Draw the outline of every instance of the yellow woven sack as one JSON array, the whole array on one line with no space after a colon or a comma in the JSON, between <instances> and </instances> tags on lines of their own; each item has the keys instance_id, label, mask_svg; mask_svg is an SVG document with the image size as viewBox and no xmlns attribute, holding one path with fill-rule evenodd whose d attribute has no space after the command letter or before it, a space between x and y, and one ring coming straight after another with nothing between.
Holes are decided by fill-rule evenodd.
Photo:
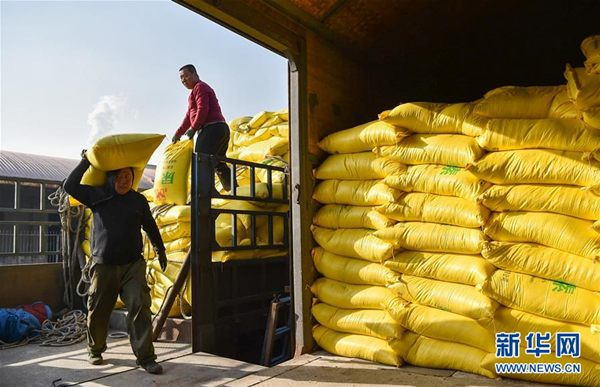
<instances>
[{"instance_id":1,"label":"yellow woven sack","mask_svg":"<svg viewBox=\"0 0 600 387\"><path fill-rule=\"evenodd\" d=\"M550 118L573 119L577 119L579 117L576 105L570 100L567 90L566 88L557 94L552 103L549 114Z\"/></svg>"},{"instance_id":2,"label":"yellow woven sack","mask_svg":"<svg viewBox=\"0 0 600 387\"><path fill-rule=\"evenodd\" d=\"M314 178L322 180L330 179L347 180L372 180L385 178L386 176L403 172L406 170L406 166L400 164L388 158L377 158L375 154L371 152L362 152L364 153L330 155L314 172Z\"/></svg>"},{"instance_id":3,"label":"yellow woven sack","mask_svg":"<svg viewBox=\"0 0 600 387\"><path fill-rule=\"evenodd\" d=\"M236 189L236 195L257 198L261 198L265 199L270 197L273 199L277 199L281 200L283 197L283 185L280 183L272 183L272 189L269 193L268 183L255 183L255 189L254 196L251 195L251 186L247 185L241 186ZM249 203L253 204L260 207L272 208L280 205L276 203L266 203L258 201L254 201L250 200Z\"/></svg>"},{"instance_id":4,"label":"yellow woven sack","mask_svg":"<svg viewBox=\"0 0 600 387\"><path fill-rule=\"evenodd\" d=\"M83 251L86 256L87 257L91 257L91 248L90 241L88 240L84 240L81 245Z\"/></svg>"},{"instance_id":5,"label":"yellow woven sack","mask_svg":"<svg viewBox=\"0 0 600 387\"><path fill-rule=\"evenodd\" d=\"M496 374L481 367L482 360L486 357L487 353L477 348L457 343L430 338L410 332L406 332L400 340L392 342L392 347L400 356L405 362L416 366L432 368L449 369L472 373L481 375L491 378L496 378Z\"/></svg>"},{"instance_id":6,"label":"yellow woven sack","mask_svg":"<svg viewBox=\"0 0 600 387\"><path fill-rule=\"evenodd\" d=\"M393 245L378 238L373 235L372 231L365 229L340 229L334 230L322 228L312 225L311 231L316 242L322 247L332 253L348 257L357 258L374 262L382 262L392 257L393 249Z\"/></svg>"},{"instance_id":7,"label":"yellow woven sack","mask_svg":"<svg viewBox=\"0 0 600 387\"><path fill-rule=\"evenodd\" d=\"M525 337L531 332L551 333L550 343L556 343L555 334L558 332L572 332L579 333L580 337L580 343L581 357L596 362L600 362L600 335L584 325L566 323L538 316L525 312L514 309L503 307L499 307L492 319L484 320L478 322L493 335L500 332L521 333L521 346L526 348L527 344ZM553 353L556 347L553 344Z\"/></svg>"},{"instance_id":8,"label":"yellow woven sack","mask_svg":"<svg viewBox=\"0 0 600 387\"><path fill-rule=\"evenodd\" d=\"M288 152L289 146L289 139L281 137L271 137L269 139L255 143L244 148L242 150L237 158L241 160L252 162L261 162L268 156L279 156Z\"/></svg>"},{"instance_id":9,"label":"yellow woven sack","mask_svg":"<svg viewBox=\"0 0 600 387\"><path fill-rule=\"evenodd\" d=\"M487 154L467 169L479 178L497 184L560 184L584 186L590 186L596 184L600 181L600 170L596 161L583 160L583 153L552 150L519 150L515 151L494 152Z\"/></svg>"},{"instance_id":10,"label":"yellow woven sack","mask_svg":"<svg viewBox=\"0 0 600 387\"><path fill-rule=\"evenodd\" d=\"M387 204L374 208L387 217L394 220L401 221L415 221L447 224L470 228L478 228L485 224L490 212L488 209L471 201L456 197L443 196L421 193L408 193L397 200L397 202Z\"/></svg>"},{"instance_id":11,"label":"yellow woven sack","mask_svg":"<svg viewBox=\"0 0 600 387\"><path fill-rule=\"evenodd\" d=\"M594 35L586 38L581 44L581 49L583 53L587 59L584 63L587 73L588 74L600 74L600 35Z\"/></svg>"},{"instance_id":12,"label":"yellow woven sack","mask_svg":"<svg viewBox=\"0 0 600 387\"><path fill-rule=\"evenodd\" d=\"M266 140L273 136L269 128L260 128L254 134L239 132L235 131L231 133L231 141L234 146L240 147L244 147L252 145L252 144Z\"/></svg>"},{"instance_id":13,"label":"yellow woven sack","mask_svg":"<svg viewBox=\"0 0 600 387\"><path fill-rule=\"evenodd\" d=\"M329 204L320 208L313 217L313 224L322 227L334 229L343 228L357 228L380 229L393 226L396 222L388 218L384 215L370 207Z\"/></svg>"},{"instance_id":14,"label":"yellow woven sack","mask_svg":"<svg viewBox=\"0 0 600 387\"><path fill-rule=\"evenodd\" d=\"M149 189L147 189L141 192L140 192L147 200L150 204L150 208L151 207L155 206L153 204L155 197L155 192L153 188Z\"/></svg>"},{"instance_id":15,"label":"yellow woven sack","mask_svg":"<svg viewBox=\"0 0 600 387\"><path fill-rule=\"evenodd\" d=\"M239 251L225 251L213 252L212 257L212 262L223 262L223 263L236 260L240 260L259 259L277 257L282 257L287 255L288 251L284 250L272 249L255 249L257 250ZM250 242L249 239L244 239L238 246L249 245ZM259 241L258 246L262 245Z\"/></svg>"},{"instance_id":16,"label":"yellow woven sack","mask_svg":"<svg viewBox=\"0 0 600 387\"><path fill-rule=\"evenodd\" d=\"M338 308L347 309L365 309L386 310L393 315L397 309L402 307L406 302L400 298L390 290L384 287L376 286L354 285L341 282L326 278L319 278L311 285L311 292L321 301Z\"/></svg>"},{"instance_id":17,"label":"yellow woven sack","mask_svg":"<svg viewBox=\"0 0 600 387\"><path fill-rule=\"evenodd\" d=\"M191 245L191 237L184 237L168 242L164 243L167 255L168 254L181 251L187 252ZM150 239L145 239L144 242L143 255L146 260L153 259L156 257L156 253L154 249L149 240Z\"/></svg>"},{"instance_id":18,"label":"yellow woven sack","mask_svg":"<svg viewBox=\"0 0 600 387\"><path fill-rule=\"evenodd\" d=\"M358 358L394 366L401 366L402 362L400 358L388 344L385 340L363 335L350 334L337 332L322 326L316 325L313 329L313 337L319 346L325 350L335 355L347 357Z\"/></svg>"},{"instance_id":19,"label":"yellow woven sack","mask_svg":"<svg viewBox=\"0 0 600 387\"><path fill-rule=\"evenodd\" d=\"M405 251L395 254L392 258L384 263L385 267L389 268L397 272L414 276L430 278L446 282L452 282L470 285L477 285L487 279L496 269L493 265L480 257L476 255L465 255L421 252L415 251Z\"/></svg>"},{"instance_id":20,"label":"yellow woven sack","mask_svg":"<svg viewBox=\"0 0 600 387\"><path fill-rule=\"evenodd\" d=\"M397 247L409 250L416 250L434 252L442 252L462 254L480 254L481 250L486 239L485 235L480 230L431 223L409 222L398 223L392 227L374 232L373 235L385 241L392 243Z\"/></svg>"},{"instance_id":21,"label":"yellow woven sack","mask_svg":"<svg viewBox=\"0 0 600 387\"><path fill-rule=\"evenodd\" d=\"M289 124L286 122L271 126L268 129L271 134L271 136L278 136L282 137L289 138L289 132L290 132L289 128Z\"/></svg>"},{"instance_id":22,"label":"yellow woven sack","mask_svg":"<svg viewBox=\"0 0 600 387\"><path fill-rule=\"evenodd\" d=\"M573 68L567 63L564 75L567 82L567 90L569 97L576 105L578 109L583 110L594 107L600 107L600 75L596 74L587 74L585 68Z\"/></svg>"},{"instance_id":23,"label":"yellow woven sack","mask_svg":"<svg viewBox=\"0 0 600 387\"><path fill-rule=\"evenodd\" d=\"M378 263L367 262L363 260L350 258L334 254L327 251L320 247L315 247L312 251L313 261L317 270L325 277L347 283L361 285L375 285L384 286L395 282L400 278L398 274Z\"/></svg>"},{"instance_id":24,"label":"yellow woven sack","mask_svg":"<svg viewBox=\"0 0 600 387\"><path fill-rule=\"evenodd\" d=\"M386 146L378 147L373 151L381 157L387 157L400 163L413 165L418 164L437 164L463 167L476 161L485 153L479 146L474 138L468 136L443 134L433 135L422 135L418 134L407 137L401 141L398 145L392 146Z\"/></svg>"},{"instance_id":25,"label":"yellow woven sack","mask_svg":"<svg viewBox=\"0 0 600 387\"><path fill-rule=\"evenodd\" d=\"M561 282L553 281L518 273L498 269L481 287L484 294L506 306L553 319L587 325L598 324L600 320L600 294Z\"/></svg>"},{"instance_id":26,"label":"yellow woven sack","mask_svg":"<svg viewBox=\"0 0 600 387\"><path fill-rule=\"evenodd\" d=\"M269 211L269 209L260 207L248 202L240 200L228 200L221 203L213 203L212 208L248 211ZM217 217L216 224L223 226L231 225L232 214L224 213ZM252 223L251 215L239 214L241 215L237 215L237 219L241 221L244 227L249 230L251 229ZM266 216L255 216L255 225L257 228L263 226L268 220Z\"/></svg>"},{"instance_id":27,"label":"yellow woven sack","mask_svg":"<svg viewBox=\"0 0 600 387\"><path fill-rule=\"evenodd\" d=\"M162 272L149 268L148 273L148 285L150 288L150 293L152 302L151 307L151 312L156 315L160 310L164 303L164 301L169 289L174 283L166 276ZM168 317L180 317L182 308L185 314L190 315L191 309L190 307L178 294L168 314ZM182 303L183 301L183 305L179 305Z\"/></svg>"},{"instance_id":28,"label":"yellow woven sack","mask_svg":"<svg viewBox=\"0 0 600 387\"><path fill-rule=\"evenodd\" d=\"M391 188L385 184L380 180L354 181L325 180L318 184L313 193L313 199L323 204L343 204L361 206L373 206L395 201L401 195L400 191Z\"/></svg>"},{"instance_id":29,"label":"yellow woven sack","mask_svg":"<svg viewBox=\"0 0 600 387\"><path fill-rule=\"evenodd\" d=\"M288 162L283 159L279 157L272 157L262 161L262 164L271 166L287 168ZM261 182L266 183L268 182L268 178L269 170L261 168L256 168L255 171L256 176ZM271 183L283 183L284 179L284 173L279 171L271 171Z\"/></svg>"},{"instance_id":30,"label":"yellow woven sack","mask_svg":"<svg viewBox=\"0 0 600 387\"><path fill-rule=\"evenodd\" d=\"M164 242L169 242L180 238L187 237L191 237L191 223L187 222L182 222L173 224L161 227L159 230L162 238Z\"/></svg>"},{"instance_id":31,"label":"yellow woven sack","mask_svg":"<svg viewBox=\"0 0 600 387\"><path fill-rule=\"evenodd\" d=\"M537 358L533 355L526 354L522 349L518 358L496 358L495 353L491 353L485 356L481 363L481 367L491 372L495 372L495 363L510 363L508 364L523 363L526 368L528 364L539 363L561 364L563 368L567 364L579 363L581 367L581 373L552 373L548 372L542 373L500 373L499 375L509 378L517 379L541 383L549 383L563 386L567 385L585 387L583 386L597 387L600 379L600 368L594 363L582 358L575 359L565 356L558 359L554 353Z\"/></svg>"},{"instance_id":32,"label":"yellow woven sack","mask_svg":"<svg viewBox=\"0 0 600 387\"><path fill-rule=\"evenodd\" d=\"M408 330L431 338L464 344L477 348L487 352L491 352L495 350L495 344L494 335L480 325L473 319L454 313L416 304L408 304L403 308L399 309L398 313L392 316L397 321Z\"/></svg>"},{"instance_id":33,"label":"yellow woven sack","mask_svg":"<svg viewBox=\"0 0 600 387\"><path fill-rule=\"evenodd\" d=\"M273 243L280 244L284 242L285 234L284 218L280 216L273 216ZM269 226L268 221L265 224L258 228L256 232L257 239L265 244L269 242ZM274 210L278 212L286 212L289 210L289 206L285 205L282 205ZM248 237L250 236L248 232Z\"/></svg>"},{"instance_id":34,"label":"yellow woven sack","mask_svg":"<svg viewBox=\"0 0 600 387\"><path fill-rule=\"evenodd\" d=\"M438 281L430 279L406 275L402 275L401 281L388 286L389 289L395 292L402 298L408 301L436 308L458 314L475 319L488 318L492 316L499 305L496 301L478 291L474 286Z\"/></svg>"},{"instance_id":35,"label":"yellow woven sack","mask_svg":"<svg viewBox=\"0 0 600 387\"><path fill-rule=\"evenodd\" d=\"M379 338L385 340L392 338L400 338L404 330L401 325L392 318L387 311L381 310L355 310L341 309L322 303L318 303L312 307L312 314L321 325L327 328L340 332L350 333Z\"/></svg>"},{"instance_id":36,"label":"yellow woven sack","mask_svg":"<svg viewBox=\"0 0 600 387\"><path fill-rule=\"evenodd\" d=\"M409 134L408 130L376 120L355 127L330 134L317 143L319 148L328 153L332 154L343 153L357 153L372 150L374 147L382 145L392 145L398 143L398 141Z\"/></svg>"},{"instance_id":37,"label":"yellow woven sack","mask_svg":"<svg viewBox=\"0 0 600 387\"><path fill-rule=\"evenodd\" d=\"M470 172L465 169L451 166L433 165L418 165L416 166L408 166L407 172L399 175L389 176L384 179L384 182L391 187L404 192L421 192L449 196L456 196L464 199L473 201L492 184L478 178Z\"/></svg>"},{"instance_id":38,"label":"yellow woven sack","mask_svg":"<svg viewBox=\"0 0 600 387\"><path fill-rule=\"evenodd\" d=\"M248 122L248 126L251 128L258 128L262 126L267 120L273 116L273 112L261 111L252 117L252 119Z\"/></svg>"},{"instance_id":39,"label":"yellow woven sack","mask_svg":"<svg viewBox=\"0 0 600 387\"><path fill-rule=\"evenodd\" d=\"M591 228L593 222L567 216L549 213L525 212L513 212L509 213L494 213L483 231L495 241L510 242L529 242L536 243L592 259L597 258L600 254L600 235Z\"/></svg>"},{"instance_id":40,"label":"yellow woven sack","mask_svg":"<svg viewBox=\"0 0 600 387\"><path fill-rule=\"evenodd\" d=\"M600 130L600 107L596 107L594 108L590 108L585 110L581 112L582 118L582 119L585 123L586 124L593 128L598 129Z\"/></svg>"},{"instance_id":41,"label":"yellow woven sack","mask_svg":"<svg viewBox=\"0 0 600 387\"><path fill-rule=\"evenodd\" d=\"M495 266L502 269L531 275L543 278L565 282L592 291L600 291L600 266L593 260L537 244L498 242L491 242L484 245L482 253L483 257Z\"/></svg>"},{"instance_id":42,"label":"yellow woven sack","mask_svg":"<svg viewBox=\"0 0 600 387\"><path fill-rule=\"evenodd\" d=\"M181 222L191 222L191 206L185 205L175 206L169 208L165 211L159 211L161 210L155 212L155 219L158 226L160 227L171 224Z\"/></svg>"},{"instance_id":43,"label":"yellow woven sack","mask_svg":"<svg viewBox=\"0 0 600 387\"><path fill-rule=\"evenodd\" d=\"M163 156L158 165L155 177L154 188L156 195L154 201L156 205L169 204L185 205L187 198L187 182L189 171L191 167L191 156L193 149L193 140L185 140L175 143L169 144L164 150Z\"/></svg>"},{"instance_id":44,"label":"yellow woven sack","mask_svg":"<svg viewBox=\"0 0 600 387\"><path fill-rule=\"evenodd\" d=\"M600 133L596 130L589 128L579 119L541 119L537 120L527 119L492 119L487 125L485 132L477 138L478 144L483 148L490 151L498 151L524 149L553 149L580 152L592 151L600 148Z\"/></svg>"},{"instance_id":45,"label":"yellow woven sack","mask_svg":"<svg viewBox=\"0 0 600 387\"><path fill-rule=\"evenodd\" d=\"M583 189L579 187L565 186L520 184L518 185L494 185L482 194L479 199L484 206L496 212L515 211L551 212L591 220L600 219L600 197L590 190Z\"/></svg>"},{"instance_id":46,"label":"yellow woven sack","mask_svg":"<svg viewBox=\"0 0 600 387\"><path fill-rule=\"evenodd\" d=\"M246 124L253 118L248 116L247 116L245 117L240 117L229 121L228 125L231 131L237 131L240 125L245 124Z\"/></svg>"},{"instance_id":47,"label":"yellow woven sack","mask_svg":"<svg viewBox=\"0 0 600 387\"><path fill-rule=\"evenodd\" d=\"M524 87L506 86L490 90L477 104L473 110L476 115L492 118L529 118L533 119L554 118L573 118L571 117L566 117L556 114L558 111L563 112L558 105L552 110L554 100L559 94L565 90L565 86L542 86Z\"/></svg>"},{"instance_id":48,"label":"yellow woven sack","mask_svg":"<svg viewBox=\"0 0 600 387\"><path fill-rule=\"evenodd\" d=\"M273 116L269 118L261 125L261 129L264 128L269 128L283 122L283 119L279 116L276 114L273 115Z\"/></svg>"}]
</instances>

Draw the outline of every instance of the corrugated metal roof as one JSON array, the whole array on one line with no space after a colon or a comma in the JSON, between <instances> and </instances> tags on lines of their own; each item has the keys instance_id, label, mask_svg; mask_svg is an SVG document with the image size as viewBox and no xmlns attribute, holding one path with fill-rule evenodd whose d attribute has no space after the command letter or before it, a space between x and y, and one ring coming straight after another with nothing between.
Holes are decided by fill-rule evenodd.
<instances>
[{"instance_id":1,"label":"corrugated metal roof","mask_svg":"<svg viewBox=\"0 0 600 387\"><path fill-rule=\"evenodd\" d=\"M13 152L7 151L0 151L0 179L25 179L37 181L45 181L61 183L77 165L79 160L68 159L62 158ZM141 180L139 188L141 190L152 188L155 174L156 166L152 165L148 165Z\"/></svg>"}]
</instances>

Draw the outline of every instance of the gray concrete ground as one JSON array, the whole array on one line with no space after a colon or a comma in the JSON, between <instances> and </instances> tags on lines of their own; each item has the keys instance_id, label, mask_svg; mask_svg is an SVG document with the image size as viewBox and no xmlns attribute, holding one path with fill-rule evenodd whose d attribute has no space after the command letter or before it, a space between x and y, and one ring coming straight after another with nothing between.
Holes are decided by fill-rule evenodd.
<instances>
[{"instance_id":1,"label":"gray concrete ground","mask_svg":"<svg viewBox=\"0 0 600 387\"><path fill-rule=\"evenodd\" d=\"M543 386L538 384L506 380L498 381L475 375L459 372L408 366L397 368L361 360L334 356L322 351L302 356L272 368L268 368L203 353L192 354L189 344L169 342L155 342L157 354L165 372L161 375L151 375L136 367L135 360L127 339L109 339L109 348L104 357L105 361L101 366L88 365L85 343L67 347L40 347L33 344L8 350L0 351L0 386L51 387L56 379L55 386L75 385L88 387L111 386L144 386L221 386L240 387L259 386L263 387L280 386L402 386L423 387L427 386L442 387L506 387Z\"/></svg>"}]
</instances>

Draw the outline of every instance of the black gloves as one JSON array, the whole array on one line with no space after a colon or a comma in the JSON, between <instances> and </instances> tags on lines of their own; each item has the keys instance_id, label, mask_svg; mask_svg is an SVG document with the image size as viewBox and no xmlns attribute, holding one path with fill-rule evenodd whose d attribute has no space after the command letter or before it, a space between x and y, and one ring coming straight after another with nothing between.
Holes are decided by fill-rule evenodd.
<instances>
[{"instance_id":1,"label":"black gloves","mask_svg":"<svg viewBox=\"0 0 600 387\"><path fill-rule=\"evenodd\" d=\"M187 130L185 134L186 134L186 135L189 139L193 139L193 138L196 133L197 132L193 129L191 128Z\"/></svg>"},{"instance_id":2,"label":"black gloves","mask_svg":"<svg viewBox=\"0 0 600 387\"><path fill-rule=\"evenodd\" d=\"M160 266L163 272L165 272L167 267L167 256L165 251L164 250L158 252L158 258Z\"/></svg>"}]
</instances>

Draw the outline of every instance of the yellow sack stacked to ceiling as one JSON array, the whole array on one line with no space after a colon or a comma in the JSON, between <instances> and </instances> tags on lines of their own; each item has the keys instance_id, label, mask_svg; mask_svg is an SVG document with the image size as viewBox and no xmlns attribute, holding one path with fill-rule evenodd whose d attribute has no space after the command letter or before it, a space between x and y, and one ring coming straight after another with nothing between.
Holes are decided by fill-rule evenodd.
<instances>
[{"instance_id":1,"label":"yellow sack stacked to ceiling","mask_svg":"<svg viewBox=\"0 0 600 387\"><path fill-rule=\"evenodd\" d=\"M390 228L376 231L373 235L385 241L392 243L397 247L409 250L414 250L434 252L441 252L463 254L480 254L483 244L486 240L485 236L480 230L431 223L409 222L404 223L399 223Z\"/></svg>"},{"instance_id":2,"label":"yellow sack stacked to ceiling","mask_svg":"<svg viewBox=\"0 0 600 387\"><path fill-rule=\"evenodd\" d=\"M483 148L489 151L499 151L525 149L551 149L581 152L590 152L600 148L600 132L594 129L585 126L581 120L575 119L494 119L489 121L483 134L477 137L478 144Z\"/></svg>"},{"instance_id":3,"label":"yellow sack stacked to ceiling","mask_svg":"<svg viewBox=\"0 0 600 387\"><path fill-rule=\"evenodd\" d=\"M405 362L416 366L432 368L449 369L467 372L482 375L492 379L497 377L494 372L491 372L481 367L482 360L486 357L487 353L477 348L457 343L430 338L410 332L406 332L401 339L396 341L391 344L394 349Z\"/></svg>"},{"instance_id":4,"label":"yellow sack stacked to ceiling","mask_svg":"<svg viewBox=\"0 0 600 387\"><path fill-rule=\"evenodd\" d=\"M402 275L400 282L388 286L389 289L395 292L402 298L411 302L440 309L475 319L488 318L493 315L499 304L488 296L481 294L474 286L438 281L430 279L406 275Z\"/></svg>"},{"instance_id":5,"label":"yellow sack stacked to ceiling","mask_svg":"<svg viewBox=\"0 0 600 387\"><path fill-rule=\"evenodd\" d=\"M490 211L486 208L474 202L460 198L421 193L408 193L400 198L394 203L387 204L374 208L387 217L397 221L414 221L438 223L446 224L470 228L478 228L484 225L489 215Z\"/></svg>"},{"instance_id":6,"label":"yellow sack stacked to ceiling","mask_svg":"<svg viewBox=\"0 0 600 387\"><path fill-rule=\"evenodd\" d=\"M569 101L565 86L542 86L524 87L507 86L494 89L485 94L484 98L478 102L474 109L474 114L485 117L492 118L514 118L533 119L556 118L577 118L577 112L575 106Z\"/></svg>"},{"instance_id":7,"label":"yellow sack stacked to ceiling","mask_svg":"<svg viewBox=\"0 0 600 387\"><path fill-rule=\"evenodd\" d=\"M557 320L589 325L600 323L600 294L561 282L553 281L518 273L498 269L481 287L484 294L494 299L505 306Z\"/></svg>"},{"instance_id":8,"label":"yellow sack stacked to ceiling","mask_svg":"<svg viewBox=\"0 0 600 387\"><path fill-rule=\"evenodd\" d=\"M595 260L600 255L600 234L591 229L593 222L562 215L547 213L525 212L512 212L508 213L494 213L483 231L495 241L510 242L529 242L536 243Z\"/></svg>"},{"instance_id":9,"label":"yellow sack stacked to ceiling","mask_svg":"<svg viewBox=\"0 0 600 387\"><path fill-rule=\"evenodd\" d=\"M565 282L592 291L600 291L600 266L594 260L536 244L525 243L491 242L485 245L482 253L483 257L495 266L502 269L531 275L543 278Z\"/></svg>"},{"instance_id":10,"label":"yellow sack stacked to ceiling","mask_svg":"<svg viewBox=\"0 0 600 387\"><path fill-rule=\"evenodd\" d=\"M449 196L454 196L473 201L477 199L491 184L478 178L470 172L462 168L450 166L434 165L418 165L414 166L408 166L407 171L399 175L389 176L383 180L386 184L395 189L406 192L421 192Z\"/></svg>"},{"instance_id":11,"label":"yellow sack stacked to ceiling","mask_svg":"<svg viewBox=\"0 0 600 387\"><path fill-rule=\"evenodd\" d=\"M587 60L584 63L588 75L589 74L600 74L600 35L594 35L586 38L581 44L581 49Z\"/></svg>"},{"instance_id":12,"label":"yellow sack stacked to ceiling","mask_svg":"<svg viewBox=\"0 0 600 387\"><path fill-rule=\"evenodd\" d=\"M552 150L520 150L516 151L493 152L489 153L469 167L469 171L479 178L497 184L558 184L584 186L594 186L600 182L600 170L596 161L583 159L583 153Z\"/></svg>"},{"instance_id":13,"label":"yellow sack stacked to ceiling","mask_svg":"<svg viewBox=\"0 0 600 387\"><path fill-rule=\"evenodd\" d=\"M319 148L326 152L331 154L346 153L357 153L372 150L374 147L384 145L393 145L399 142L401 139L409 134L407 130L402 128L387 124L376 120L348 129L337 132L329 135L318 142Z\"/></svg>"},{"instance_id":14,"label":"yellow sack stacked to ceiling","mask_svg":"<svg viewBox=\"0 0 600 387\"><path fill-rule=\"evenodd\" d=\"M315 247L312 251L313 261L317 270L326 277L332 279L346 283L362 285L373 285L384 286L396 282L400 276L396 273L388 268L377 263L368 262L363 260L350 258L334 254L327 251L320 247Z\"/></svg>"},{"instance_id":15,"label":"yellow sack stacked to ceiling","mask_svg":"<svg viewBox=\"0 0 600 387\"><path fill-rule=\"evenodd\" d=\"M332 354L340 356L358 358L394 366L401 366L402 362L399 357L386 341L372 337L361 335L342 333L318 325L313 328L313 337L319 346Z\"/></svg>"},{"instance_id":16,"label":"yellow sack stacked to ceiling","mask_svg":"<svg viewBox=\"0 0 600 387\"><path fill-rule=\"evenodd\" d=\"M520 184L518 185L494 185L482 194L479 199L484 206L496 212L517 211L550 212L591 220L600 219L600 196L596 195L593 191L573 186L561 186Z\"/></svg>"},{"instance_id":17,"label":"yellow sack stacked to ceiling","mask_svg":"<svg viewBox=\"0 0 600 387\"><path fill-rule=\"evenodd\" d=\"M417 134L405 138L398 145L377 147L374 151L379 157L386 157L403 164L415 165L422 164L436 164L463 167L476 161L486 152L479 147L475 138L459 135L440 134L436 135L425 135Z\"/></svg>"},{"instance_id":18,"label":"yellow sack stacked to ceiling","mask_svg":"<svg viewBox=\"0 0 600 387\"><path fill-rule=\"evenodd\" d=\"M324 303L318 303L313 306L311 311L318 323L327 328L340 332L356 334L379 338L385 340L392 338L400 338L404 331L401 325L392 318L386 310L358 310L340 309Z\"/></svg>"},{"instance_id":19,"label":"yellow sack stacked to ceiling","mask_svg":"<svg viewBox=\"0 0 600 387\"><path fill-rule=\"evenodd\" d=\"M155 196L154 205L168 204L185 205L187 200L187 185L188 176L191 165L191 157L193 149L193 140L186 140L175 143L169 144L165 149L156 171L154 186Z\"/></svg>"},{"instance_id":20,"label":"yellow sack stacked to ceiling","mask_svg":"<svg viewBox=\"0 0 600 387\"><path fill-rule=\"evenodd\" d=\"M354 181L328 180L324 180L313 190L313 199L323 204L343 204L361 206L371 206L380 205L395 201L401 194L401 192L386 185L380 180Z\"/></svg>"},{"instance_id":21,"label":"yellow sack stacked to ceiling","mask_svg":"<svg viewBox=\"0 0 600 387\"><path fill-rule=\"evenodd\" d=\"M320 208L313 217L313 224L321 227L334 229L343 228L356 228L381 229L393 226L396 222L386 217L386 216L370 207L329 204Z\"/></svg>"},{"instance_id":22,"label":"yellow sack stacked to ceiling","mask_svg":"<svg viewBox=\"0 0 600 387\"><path fill-rule=\"evenodd\" d=\"M378 158L373 152L362 152L364 153L331 155L318 167L314 170L314 178L322 180L330 179L347 180L372 180L381 179L393 174L403 173L406 169L406 166L387 158Z\"/></svg>"},{"instance_id":23,"label":"yellow sack stacked to ceiling","mask_svg":"<svg viewBox=\"0 0 600 387\"><path fill-rule=\"evenodd\" d=\"M585 358L591 361L600 362L600 346L599 344L600 336L599 332L593 333L589 326L562 322L538 316L525 312L514 309L503 307L499 307L493 319L479 321L492 335L501 332L521 333L521 346L526 347L526 340L523 339L531 332L548 332L552 335L550 341L552 343L556 343L555 338L557 332L565 333L569 332L578 333L580 336L580 343L581 357ZM557 349L554 345L553 352Z\"/></svg>"},{"instance_id":24,"label":"yellow sack stacked to ceiling","mask_svg":"<svg viewBox=\"0 0 600 387\"><path fill-rule=\"evenodd\" d=\"M487 352L493 352L495 347L495 342L494 335L484 328L475 320L458 314L434 308L416 304L408 304L403 308L399 309L398 313L392 316L401 325L408 330L431 338L464 344L477 348Z\"/></svg>"},{"instance_id":25,"label":"yellow sack stacked to ceiling","mask_svg":"<svg viewBox=\"0 0 600 387\"><path fill-rule=\"evenodd\" d=\"M481 367L491 372L495 372L495 363L523 364L525 369L529 370L528 365L531 364L541 363L548 364L555 372L523 373L500 373L500 376L504 376L512 379L517 379L541 383L546 383L555 384L563 386L568 385L584 387L584 386L597 387L600 379L600 369L597 364L581 358L575 359L564 356L558 359L555 354L546 355L542 355L538 358L533 355L528 355L522 350L518 358L496 358L495 353L488 354L481 362ZM566 364L574 365L572 364L580 364L581 372L579 373L574 372L570 373L566 372ZM558 363L561 365L559 370L553 367Z\"/></svg>"},{"instance_id":26,"label":"yellow sack stacked to ceiling","mask_svg":"<svg viewBox=\"0 0 600 387\"><path fill-rule=\"evenodd\" d=\"M474 286L486 280L496 269L493 265L477 255L465 255L441 253L432 253L413 251L405 251L395 254L392 258L384 263L385 267L389 268L397 272L414 276L425 277L442 281L449 282L460 283Z\"/></svg>"},{"instance_id":27,"label":"yellow sack stacked to ceiling","mask_svg":"<svg viewBox=\"0 0 600 387\"><path fill-rule=\"evenodd\" d=\"M392 257L394 246L391 244L374 236L372 231L365 229L340 229L334 230L322 228L312 225L311 231L316 242L325 249L333 253L348 257L357 258L374 262L383 262Z\"/></svg>"},{"instance_id":28,"label":"yellow sack stacked to ceiling","mask_svg":"<svg viewBox=\"0 0 600 387\"><path fill-rule=\"evenodd\" d=\"M364 309L387 310L392 316L407 303L390 290L384 287L376 286L354 285L341 282L326 278L319 278L311 285L311 292L321 301L338 308L347 309Z\"/></svg>"}]
</instances>

